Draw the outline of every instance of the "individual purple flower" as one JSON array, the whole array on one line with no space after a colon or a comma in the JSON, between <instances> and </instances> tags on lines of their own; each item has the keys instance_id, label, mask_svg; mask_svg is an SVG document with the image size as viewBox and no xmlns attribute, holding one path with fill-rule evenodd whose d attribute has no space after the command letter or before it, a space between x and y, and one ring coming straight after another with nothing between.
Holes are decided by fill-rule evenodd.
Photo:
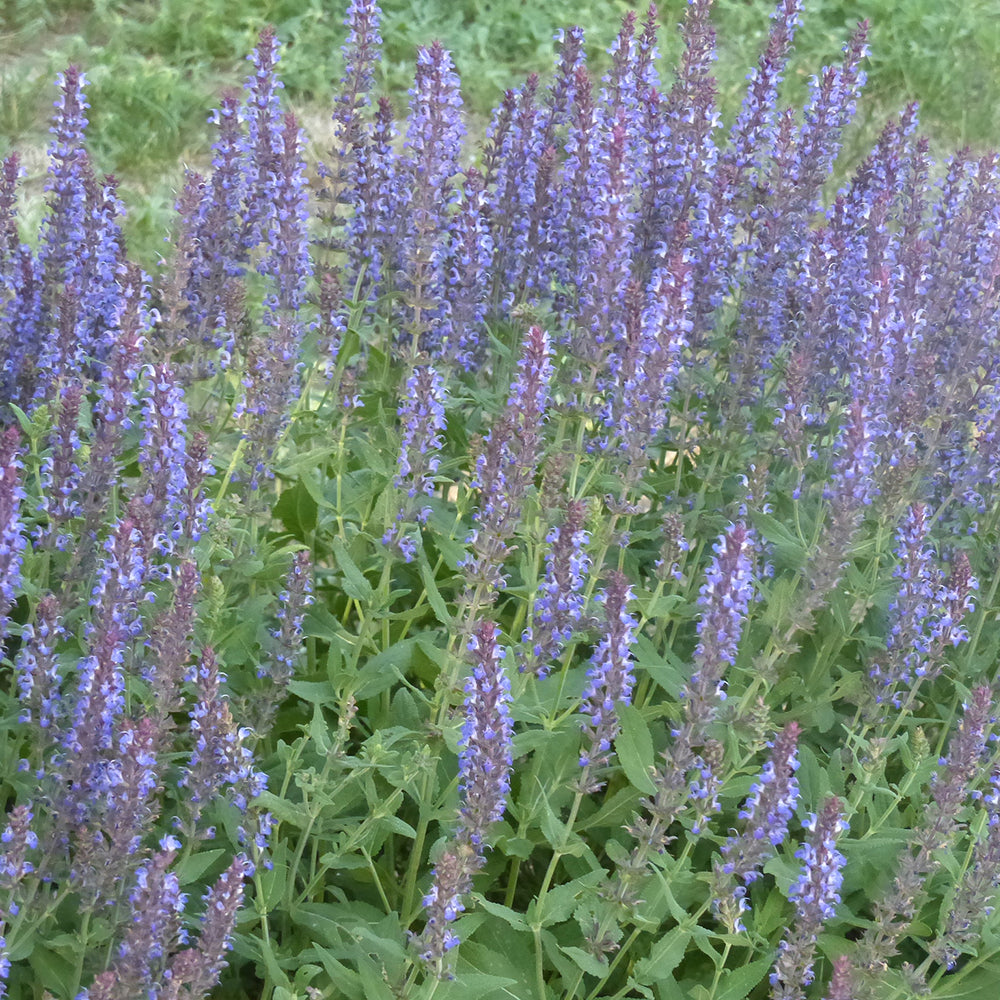
<instances>
[{"instance_id":1,"label":"individual purple flower","mask_svg":"<svg viewBox=\"0 0 1000 1000\"><path fill-rule=\"evenodd\" d=\"M510 716L510 684L502 665L505 651L497 645L498 629L492 621L481 621L467 643L473 662L473 670L465 686L465 717L460 744L459 772L462 797L459 840L466 840L478 852L483 852L488 828L503 816L510 785L513 728Z\"/></svg>"},{"instance_id":2,"label":"individual purple flower","mask_svg":"<svg viewBox=\"0 0 1000 1000\"><path fill-rule=\"evenodd\" d=\"M764 863L774 855L774 849L785 840L799 795L799 788L794 774L798 770L797 747L800 729L797 723L791 722L775 738L771 744L772 752L737 816L743 822L741 831L730 836L721 849L723 861L716 863L716 894L713 904L716 912L727 925L730 933L740 933L745 929L740 918L747 908L746 886L759 878Z\"/></svg>"},{"instance_id":3,"label":"individual purple flower","mask_svg":"<svg viewBox=\"0 0 1000 1000\"><path fill-rule=\"evenodd\" d=\"M522 669L529 668L539 677L545 677L565 645L572 639L574 628L581 620L586 604L584 590L592 560L586 550L590 535L583 527L587 506L581 499L567 502L564 522L553 527L546 536L545 573L539 584L532 610L532 624L522 633L522 643L531 649Z\"/></svg>"},{"instance_id":4,"label":"individual purple flower","mask_svg":"<svg viewBox=\"0 0 1000 1000\"><path fill-rule=\"evenodd\" d=\"M774 1000L804 1000L805 990L814 980L813 962L818 934L826 922L834 917L836 905L840 902L844 858L837 848L838 837L848 829L839 798L831 797L825 801L819 812L810 816L805 825L810 835L795 856L803 862L800 876L790 889L789 896L796 909L796 921L779 945L778 953L770 979Z\"/></svg>"},{"instance_id":5,"label":"individual purple flower","mask_svg":"<svg viewBox=\"0 0 1000 1000\"><path fill-rule=\"evenodd\" d=\"M605 629L592 657L588 673L589 683L583 694L581 710L587 718L583 725L586 742L579 761L581 767L600 769L610 761L612 741L621 733L617 706L630 704L634 682L632 646L635 642L638 623L626 607L634 596L626 576L618 571L609 577L607 588L597 599L605 607Z\"/></svg>"},{"instance_id":6,"label":"individual purple flower","mask_svg":"<svg viewBox=\"0 0 1000 1000\"><path fill-rule=\"evenodd\" d=\"M23 556L26 540L20 521L21 503L25 496L21 483L20 430L13 424L0 434L0 644L6 638L8 623L8 614L20 591Z\"/></svg>"}]
</instances>

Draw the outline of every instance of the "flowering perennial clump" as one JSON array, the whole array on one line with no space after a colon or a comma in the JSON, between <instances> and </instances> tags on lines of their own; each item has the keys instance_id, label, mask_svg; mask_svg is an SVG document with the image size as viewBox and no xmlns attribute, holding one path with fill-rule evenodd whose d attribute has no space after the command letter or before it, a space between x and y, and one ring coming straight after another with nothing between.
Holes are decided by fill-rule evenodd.
<instances>
[{"instance_id":1,"label":"flowering perennial clump","mask_svg":"<svg viewBox=\"0 0 1000 1000\"><path fill-rule=\"evenodd\" d=\"M1000 975L995 910L1000 884L1000 761L994 652L1000 642L1000 158L966 150L937 165L912 104L891 117L862 163L849 172L839 155L865 80L868 24L846 38L842 58L807 83L798 109L792 54L804 4L780 0L741 104L718 94L710 0L687 3L676 71L667 70L658 10L628 14L598 71L581 27L559 31L555 71L506 90L477 144L453 57L439 41L418 48L408 101L377 93L376 81L398 69L399 18L371 0L351 0L329 150L311 146L284 101L278 31L261 32L245 89L221 94L203 172L186 172L161 262L143 269L128 243L123 194L87 149L87 74L72 67L59 76L40 227L28 234L18 155L0 166L0 774L0 996L65 1000L196 1000L221 984L219 996L426 1000L432 997L689 997L693 1000L884 1000L988 995Z\"/></svg>"}]
</instances>

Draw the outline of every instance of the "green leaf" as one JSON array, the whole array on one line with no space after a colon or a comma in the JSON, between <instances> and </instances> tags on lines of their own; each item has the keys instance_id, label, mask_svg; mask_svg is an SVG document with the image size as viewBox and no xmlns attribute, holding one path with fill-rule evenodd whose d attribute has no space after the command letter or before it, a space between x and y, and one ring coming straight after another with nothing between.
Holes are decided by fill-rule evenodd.
<instances>
[{"instance_id":1,"label":"green leaf","mask_svg":"<svg viewBox=\"0 0 1000 1000\"><path fill-rule=\"evenodd\" d=\"M795 537L781 521L771 515L756 511L750 511L750 517L753 524L763 539L771 544L776 557L775 562L780 567L797 568L805 564L807 551L799 539Z\"/></svg>"},{"instance_id":2,"label":"green leaf","mask_svg":"<svg viewBox=\"0 0 1000 1000\"><path fill-rule=\"evenodd\" d=\"M323 946L314 942L313 948L322 961L323 966L335 988L351 1000L363 1000L364 995L360 976L341 962L332 952Z\"/></svg>"},{"instance_id":3,"label":"green leaf","mask_svg":"<svg viewBox=\"0 0 1000 1000\"><path fill-rule=\"evenodd\" d=\"M621 732L614 743L622 766L631 784L640 791L650 795L655 794L656 787L652 780L650 773L654 763L654 755L652 739L648 726L640 711L632 705L622 705L619 709Z\"/></svg>"},{"instance_id":4,"label":"green leaf","mask_svg":"<svg viewBox=\"0 0 1000 1000\"><path fill-rule=\"evenodd\" d=\"M304 806L292 802L269 791L265 790L260 795L256 801L264 809L272 813L279 822L286 823L301 829L308 827L312 820L308 810Z\"/></svg>"},{"instance_id":5,"label":"green leaf","mask_svg":"<svg viewBox=\"0 0 1000 1000\"><path fill-rule=\"evenodd\" d=\"M343 590L348 596L363 603L367 603L371 601L373 594L373 588L351 556L343 539L336 536L332 541L332 548L338 567L344 575Z\"/></svg>"},{"instance_id":6,"label":"green leaf","mask_svg":"<svg viewBox=\"0 0 1000 1000\"><path fill-rule=\"evenodd\" d=\"M649 985L661 984L665 981L673 983L672 971L681 963L691 938L691 931L681 927L674 927L658 940L650 952L649 956L639 961L634 969L637 981Z\"/></svg>"},{"instance_id":7,"label":"green leaf","mask_svg":"<svg viewBox=\"0 0 1000 1000\"><path fill-rule=\"evenodd\" d=\"M517 931L529 932L531 928L523 915L506 906L492 902L477 894L473 894L473 897L481 908L492 915L500 918L512 928Z\"/></svg>"},{"instance_id":8,"label":"green leaf","mask_svg":"<svg viewBox=\"0 0 1000 1000\"><path fill-rule=\"evenodd\" d=\"M576 906L576 901L582 893L597 886L603 879L603 872L597 871L587 874L568 883L556 886L547 893L539 907L536 900L531 903L529 909L529 921L534 926L546 927L563 922L569 918Z\"/></svg>"},{"instance_id":9,"label":"green leaf","mask_svg":"<svg viewBox=\"0 0 1000 1000\"><path fill-rule=\"evenodd\" d=\"M603 978L607 975L609 966L607 962L602 962L594 956L580 948L568 946L563 946L560 950L570 958L582 970L589 975L599 978Z\"/></svg>"},{"instance_id":10,"label":"green leaf","mask_svg":"<svg viewBox=\"0 0 1000 1000\"><path fill-rule=\"evenodd\" d=\"M186 858L182 864L177 867L176 874L180 885L185 886L197 881L212 865L227 853L223 848L196 853Z\"/></svg>"},{"instance_id":11,"label":"green leaf","mask_svg":"<svg viewBox=\"0 0 1000 1000\"><path fill-rule=\"evenodd\" d=\"M737 968L726 973L721 977L718 987L714 994L713 1000L742 1000L760 983L770 970L772 963L772 958L768 957Z\"/></svg>"},{"instance_id":12,"label":"green leaf","mask_svg":"<svg viewBox=\"0 0 1000 1000\"><path fill-rule=\"evenodd\" d=\"M303 631L305 636L318 638L333 643L348 638L348 634L338 620L324 604L316 603L310 607L303 620Z\"/></svg>"},{"instance_id":13,"label":"green leaf","mask_svg":"<svg viewBox=\"0 0 1000 1000\"><path fill-rule=\"evenodd\" d=\"M423 584L426 591L428 602L431 606L439 623L446 626L450 626L453 619L441 594L425 552L421 549L418 556L418 563Z\"/></svg>"},{"instance_id":14,"label":"green leaf","mask_svg":"<svg viewBox=\"0 0 1000 1000\"><path fill-rule=\"evenodd\" d=\"M410 667L414 649L418 641L418 637L411 637L401 642L397 642L368 660L359 672L357 686L354 693L356 698L360 700L373 697L392 686L396 681L401 680L404 672Z\"/></svg>"},{"instance_id":15,"label":"green leaf","mask_svg":"<svg viewBox=\"0 0 1000 1000\"><path fill-rule=\"evenodd\" d=\"M358 964L360 977L365 991L365 1000L394 1000L394 995L384 977L383 970L378 968L367 954L359 956Z\"/></svg>"},{"instance_id":16,"label":"green leaf","mask_svg":"<svg viewBox=\"0 0 1000 1000\"><path fill-rule=\"evenodd\" d=\"M319 706L332 706L336 704L337 696L335 689L329 681L319 682L312 682L293 680L288 683L288 690L306 702Z\"/></svg>"}]
</instances>

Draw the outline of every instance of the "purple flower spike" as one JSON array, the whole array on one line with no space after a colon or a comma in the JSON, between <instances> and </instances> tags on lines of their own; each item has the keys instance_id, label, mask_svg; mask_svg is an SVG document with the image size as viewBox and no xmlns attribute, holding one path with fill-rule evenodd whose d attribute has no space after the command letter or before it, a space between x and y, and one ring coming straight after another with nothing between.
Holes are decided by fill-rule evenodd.
<instances>
[{"instance_id":1,"label":"purple flower spike","mask_svg":"<svg viewBox=\"0 0 1000 1000\"><path fill-rule=\"evenodd\" d=\"M111 857L120 859L138 852L143 836L147 833L159 812L159 806L154 797L160 789L156 753L157 725L152 718L144 718L138 722L127 720L122 724L118 742L119 758L116 764L120 771L120 783L109 792L105 824L109 838L109 853Z\"/></svg>"},{"instance_id":2,"label":"purple flower spike","mask_svg":"<svg viewBox=\"0 0 1000 1000\"><path fill-rule=\"evenodd\" d=\"M258 670L258 677L269 675L281 691L293 677L301 655L303 642L302 627L306 609L312 602L312 561L308 550L301 550L295 554L285 581L285 587L279 596L280 607L279 616L281 627L272 631L272 637L275 641L273 664L269 670L263 667Z\"/></svg>"},{"instance_id":3,"label":"purple flower spike","mask_svg":"<svg viewBox=\"0 0 1000 1000\"><path fill-rule=\"evenodd\" d=\"M26 540L20 525L20 507L25 495L21 483L20 472L22 465L19 454L20 434L19 429L13 425L0 435L0 644L6 638L8 619L7 614L17 597L21 582L21 571Z\"/></svg>"},{"instance_id":4,"label":"purple flower spike","mask_svg":"<svg viewBox=\"0 0 1000 1000\"><path fill-rule=\"evenodd\" d=\"M255 70L245 85L247 95L245 115L247 132L243 147L243 170L246 186L246 198L243 215L243 246L249 249L261 244L275 214L278 201L277 181L282 147L281 136L281 113L278 92L284 86L274 75L279 56L278 51L280 46L273 27L267 26L260 32L257 46L248 58Z\"/></svg>"},{"instance_id":5,"label":"purple flower spike","mask_svg":"<svg viewBox=\"0 0 1000 1000\"><path fill-rule=\"evenodd\" d=\"M978 793L973 791L976 780L990 759L994 716L993 691L987 686L981 686L974 691L949 745L947 757L941 759L937 770L931 780L929 803L898 863L893 884L874 907L874 922L863 937L859 951L859 965L870 972L883 967L886 961L898 952L899 944L924 901L928 880L941 866L940 853L951 846L962 829L961 812L968 799Z\"/></svg>"},{"instance_id":6,"label":"purple flower spike","mask_svg":"<svg viewBox=\"0 0 1000 1000\"><path fill-rule=\"evenodd\" d=\"M738 522L718 540L713 549L715 555L706 573L706 581L701 588L698 600L701 615L697 627L699 641L694 653L696 669L683 693L685 700L685 726L692 746L699 745L704 736L705 729L715 716L717 704L726 698L723 675L727 667L734 664L749 604L754 594L752 545L754 537L744 524Z\"/></svg>"},{"instance_id":7,"label":"purple flower spike","mask_svg":"<svg viewBox=\"0 0 1000 1000\"><path fill-rule=\"evenodd\" d=\"M29 622L22 626L22 646L15 663L22 707L20 722L33 722L42 730L47 730L46 742L53 740L64 707L60 693L60 675L56 644L64 634L59 617L59 602L53 595L47 594L40 599L35 614L35 623Z\"/></svg>"},{"instance_id":8,"label":"purple flower spike","mask_svg":"<svg viewBox=\"0 0 1000 1000\"><path fill-rule=\"evenodd\" d=\"M341 50L344 62L344 73L341 79L342 90L338 97L334 117L342 141L356 140L358 133L358 118L362 110L369 105L376 67L381 58L382 38L380 34L381 12L378 3L373 0L351 0L346 13L347 39Z\"/></svg>"},{"instance_id":9,"label":"purple flower spike","mask_svg":"<svg viewBox=\"0 0 1000 1000\"><path fill-rule=\"evenodd\" d=\"M508 551L507 540L514 534L521 515L521 507L538 466L542 444L542 430L549 399L549 388L553 373L550 341L547 333L535 325L525 337L517 373L504 412L487 436L483 453L477 458L475 478L472 485L480 490L480 506L475 519L475 526L468 540L473 551L463 565L468 584L484 586L489 593L503 588L502 563Z\"/></svg>"},{"instance_id":10,"label":"purple flower spike","mask_svg":"<svg viewBox=\"0 0 1000 1000\"><path fill-rule=\"evenodd\" d=\"M759 173L765 165L764 160L773 150L776 133L775 123L778 92L796 28L800 22L801 0L781 0L772 15L773 24L766 49L760 58L758 67L751 71L748 78L749 86L739 115L732 128L731 137L732 151L727 158L727 165L731 162L735 180L742 181L747 174L751 183L760 181Z\"/></svg>"},{"instance_id":11,"label":"purple flower spike","mask_svg":"<svg viewBox=\"0 0 1000 1000\"><path fill-rule=\"evenodd\" d=\"M770 978L773 1000L803 1000L806 988L813 982L813 960L818 935L825 922L835 916L835 907L840 900L841 874L845 859L837 849L837 839L848 827L841 811L841 801L832 796L824 804L819 813L812 815L805 824L811 835L796 855L803 863L801 874L790 890L789 897L796 907L797 919L789 934L780 942L777 959Z\"/></svg>"},{"instance_id":12,"label":"purple flower spike","mask_svg":"<svg viewBox=\"0 0 1000 1000\"><path fill-rule=\"evenodd\" d=\"M79 491L81 472L77 457L81 442L78 427L78 421L83 395L83 387L80 381L74 380L60 388L56 421L50 436L51 454L43 460L41 475L44 491L40 506L48 518L48 523L39 530L39 539L53 545L64 551L70 541L69 537L61 528L64 523L80 514Z\"/></svg>"},{"instance_id":13,"label":"purple flower spike","mask_svg":"<svg viewBox=\"0 0 1000 1000\"><path fill-rule=\"evenodd\" d=\"M87 183L90 167L84 144L85 131L88 123L86 112L89 106L83 91L88 81L78 67L71 66L55 79L60 92L54 106L56 111L51 129L53 140L49 148L49 179L45 187L50 194L50 211L44 223L39 258L45 272L48 286L54 287L60 282L73 283L84 257L80 252L85 240Z\"/></svg>"},{"instance_id":14,"label":"purple flower spike","mask_svg":"<svg viewBox=\"0 0 1000 1000\"><path fill-rule=\"evenodd\" d=\"M164 976L165 987L156 994L159 1000L178 1000L183 997L202 997L215 986L226 964L225 955L231 949L237 916L243 901L245 879L253 874L253 864L243 855L238 855L207 892L204 898L206 909L202 921L202 929L196 945L174 955Z\"/></svg>"},{"instance_id":15,"label":"purple flower spike","mask_svg":"<svg viewBox=\"0 0 1000 1000\"><path fill-rule=\"evenodd\" d=\"M763 864L774 855L774 849L785 840L799 793L795 772L798 768L797 747L800 729L796 722L790 722L771 744L772 752L738 815L744 822L743 831L730 837L722 847L723 862L716 866L717 889L722 890L724 882L725 895L716 895L714 906L721 919L729 925L730 933L738 933L745 930L739 916L747 910L746 886L760 877Z\"/></svg>"},{"instance_id":16,"label":"purple flower spike","mask_svg":"<svg viewBox=\"0 0 1000 1000\"><path fill-rule=\"evenodd\" d=\"M463 368L470 370L480 361L485 346L482 342L482 329L487 310L489 291L489 266L495 249L487 222L484 179L478 171L471 169L466 172L466 179L457 213L452 226L450 253L447 268L448 280L448 307L441 319L440 328L445 353L452 355Z\"/></svg>"},{"instance_id":17,"label":"purple flower spike","mask_svg":"<svg viewBox=\"0 0 1000 1000\"><path fill-rule=\"evenodd\" d=\"M394 485L396 489L405 490L408 500L418 500L422 495L430 496L433 492L435 475L438 469L446 421L444 406L446 391L443 379L434 367L428 365L415 367L407 380L405 394L398 409L398 414L403 424L403 433ZM416 520L421 524L427 520L423 510L414 511Z\"/></svg>"},{"instance_id":18,"label":"purple flower spike","mask_svg":"<svg viewBox=\"0 0 1000 1000\"><path fill-rule=\"evenodd\" d=\"M584 589L592 560L586 550L591 535L583 528L587 504L581 500L572 500L567 503L564 522L552 528L546 537L549 548L545 556L545 575L539 585L533 608L532 625L522 633L522 643L530 646L530 654L521 669L530 669L539 677L546 676L552 663L558 658L565 644L571 640L575 625L580 622L586 603Z\"/></svg>"},{"instance_id":19,"label":"purple flower spike","mask_svg":"<svg viewBox=\"0 0 1000 1000\"><path fill-rule=\"evenodd\" d=\"M889 700L896 709L903 703L899 686L912 688L919 681L936 677L942 668L944 651L966 640L968 636L960 621L971 607L970 591L976 587L965 554L960 554L952 581L946 584L942 571L935 563L933 550L928 541L927 511L923 504L914 504L910 508L898 535L898 543L895 553L898 560L892 577L899 581L899 596L889 604L890 629L885 656L868 672L877 686L876 701Z\"/></svg>"},{"instance_id":20,"label":"purple flower spike","mask_svg":"<svg viewBox=\"0 0 1000 1000\"><path fill-rule=\"evenodd\" d=\"M29 803L14 807L7 816L7 824L0 836L0 885L6 890L12 890L20 880L35 870L34 864L27 859L28 850L35 851L38 847L38 837L30 827L34 817Z\"/></svg>"},{"instance_id":21,"label":"purple flower spike","mask_svg":"<svg viewBox=\"0 0 1000 1000\"><path fill-rule=\"evenodd\" d=\"M473 663L473 671L466 684L465 717L460 744L459 778L462 801L459 810L459 826L455 836L446 846L434 867L430 889L423 899L426 916L425 929L414 940L419 959L439 976L443 975L443 958L460 942L449 926L465 908L462 899L471 889L473 876L485 862L486 839L490 826L502 818L510 785L512 725L510 717L510 685L502 665L504 651L497 646L498 629L493 622L484 620L476 626L468 644Z\"/></svg>"},{"instance_id":22,"label":"purple flower spike","mask_svg":"<svg viewBox=\"0 0 1000 1000\"><path fill-rule=\"evenodd\" d=\"M194 749L179 781L180 785L188 789L188 800L191 806L191 820L189 834L205 806L228 787L230 798L241 811L245 811L251 799L260 794L266 786L266 776L254 768L252 751L245 744L251 734L248 729L238 729L233 721L228 702L220 691L221 677L213 650L206 647L202 654L202 662L189 678L196 684L199 700L190 714Z\"/></svg>"},{"instance_id":23,"label":"purple flower spike","mask_svg":"<svg viewBox=\"0 0 1000 1000\"><path fill-rule=\"evenodd\" d=\"M453 68L450 54L436 41L430 47L418 49L415 85L410 92L410 114L406 133L404 169L411 202L407 216L413 223L405 245L403 267L406 275L410 333L414 355L421 349L439 352L443 332L436 326L446 308L448 282L445 268L452 225L451 210L458 198L454 180L459 172L461 145L465 132L460 113L462 105L458 77Z\"/></svg>"},{"instance_id":24,"label":"purple flower spike","mask_svg":"<svg viewBox=\"0 0 1000 1000\"><path fill-rule=\"evenodd\" d=\"M627 610L628 602L634 597L625 574L617 572L610 576L607 590L596 599L605 605L606 629L592 656L588 677L590 682L583 696L582 711L588 718L584 725L588 743L580 757L580 766L587 768L602 768L609 762L612 742L620 732L617 706L630 704L634 682L632 646L635 641L638 622Z\"/></svg>"},{"instance_id":25,"label":"purple flower spike","mask_svg":"<svg viewBox=\"0 0 1000 1000\"><path fill-rule=\"evenodd\" d=\"M460 810L460 840L467 840L479 854L485 849L484 841L490 825L503 817L510 785L512 725L510 717L510 684L502 665L505 653L497 644L498 629L492 621L482 621L474 631L467 646L473 660L473 671L466 684L465 718L460 745L459 773L463 804Z\"/></svg>"},{"instance_id":26,"label":"purple flower spike","mask_svg":"<svg viewBox=\"0 0 1000 1000\"><path fill-rule=\"evenodd\" d=\"M963 953L974 953L982 937L983 923L994 913L1000 879L1000 772L994 769L990 781L990 789L981 797L985 807L986 828L974 843L971 862L958 883L957 890L948 910L941 934L931 947L930 954L938 962L950 970L954 968Z\"/></svg>"},{"instance_id":27,"label":"purple flower spike","mask_svg":"<svg viewBox=\"0 0 1000 1000\"><path fill-rule=\"evenodd\" d=\"M186 434L188 413L181 386L177 383L170 365L150 366L147 373L148 391L143 400L142 437L140 448L140 466L143 472L144 493L141 500L147 507L156 532L156 548L162 553L169 553L180 536L184 494L187 488L186 465Z\"/></svg>"},{"instance_id":28,"label":"purple flower spike","mask_svg":"<svg viewBox=\"0 0 1000 1000\"><path fill-rule=\"evenodd\" d=\"M482 858L466 844L449 843L434 867L431 887L422 900L426 918L424 930L414 940L420 960L440 977L444 972L443 961L448 952L460 943L450 926L465 909L462 899L471 890L473 874L481 867Z\"/></svg>"},{"instance_id":29,"label":"purple flower spike","mask_svg":"<svg viewBox=\"0 0 1000 1000\"><path fill-rule=\"evenodd\" d=\"M166 838L160 851L136 871L136 884L129 896L131 923L121 944L113 968L113 996L138 995L146 992L155 993L170 954L178 945L186 942L187 938L181 923L187 900L187 895L181 892L177 875L167 869L174 863L180 843L174 838Z\"/></svg>"},{"instance_id":30,"label":"purple flower spike","mask_svg":"<svg viewBox=\"0 0 1000 1000\"><path fill-rule=\"evenodd\" d=\"M377 297L392 283L399 266L400 221L406 212L405 200L410 194L401 182L402 164L394 146L396 134L392 104L388 98L380 98L370 142L357 151L357 184L353 196L354 214L348 224L347 246L350 263L347 286L352 288L363 274L368 297Z\"/></svg>"}]
</instances>

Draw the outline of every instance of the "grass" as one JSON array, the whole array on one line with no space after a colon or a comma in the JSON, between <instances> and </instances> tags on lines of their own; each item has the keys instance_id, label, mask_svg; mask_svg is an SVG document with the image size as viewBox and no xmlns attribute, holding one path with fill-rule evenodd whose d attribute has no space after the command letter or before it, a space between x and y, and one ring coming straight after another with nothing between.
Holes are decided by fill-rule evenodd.
<instances>
[{"instance_id":1,"label":"grass","mask_svg":"<svg viewBox=\"0 0 1000 1000\"><path fill-rule=\"evenodd\" d=\"M326 0L249 0L236 6L226 0L164 0L158 3L115 0L13 0L0 39L0 155L14 148L36 151L34 176L40 183L47 103L53 91L45 86L64 65L78 61L88 73L93 116L89 142L101 169L121 177L126 202L145 204L140 217L130 217L126 231L141 260L155 262L184 163L197 168L207 160L210 139L205 119L222 85L238 85L245 73L243 57L264 25L273 23L285 45L282 68L288 102L297 110L322 150L332 83L341 75L342 9ZM807 0L787 86L790 99L800 98L814 69L837 59L846 33L863 16L872 21L868 95L860 116L863 124L848 144L843 175L868 147L886 116L911 99L921 101L923 122L939 151L966 145L990 149L1000 137L1000 26L992 0ZM454 52L467 105L479 129L504 88L518 84L528 72L544 72L551 66L554 30L573 23L584 25L592 52L602 55L625 12L645 6L634 0L504 0L482 3L471 0L389 0L384 4L386 44L381 81L402 105L412 76L415 46L437 36ZM723 107L732 115L741 98L745 69L754 63L768 31L769 0L719 0L715 14L720 43L718 75ZM666 31L661 41L664 68L675 65L678 39ZM678 22L685 6L682 0L661 3L662 23Z\"/></svg>"}]
</instances>

